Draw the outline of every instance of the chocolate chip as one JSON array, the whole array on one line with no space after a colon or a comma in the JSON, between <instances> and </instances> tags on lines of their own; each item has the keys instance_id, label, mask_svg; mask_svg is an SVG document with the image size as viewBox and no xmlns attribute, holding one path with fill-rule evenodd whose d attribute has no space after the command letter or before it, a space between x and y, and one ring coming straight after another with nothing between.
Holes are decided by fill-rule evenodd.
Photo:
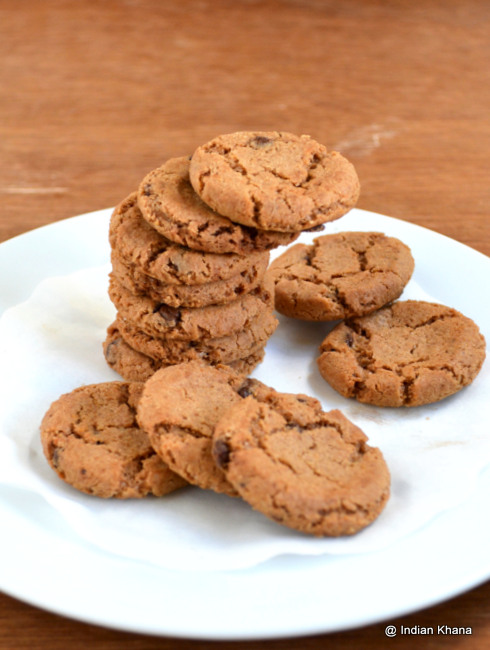
<instances>
[{"instance_id":1,"label":"chocolate chip","mask_svg":"<svg viewBox=\"0 0 490 650\"><path fill-rule=\"evenodd\" d=\"M318 225L305 230L304 232L319 232L324 230L325 229L325 225L324 224L320 224Z\"/></svg>"},{"instance_id":2,"label":"chocolate chip","mask_svg":"<svg viewBox=\"0 0 490 650\"><path fill-rule=\"evenodd\" d=\"M264 136L257 136L252 139L251 139L249 143L251 146L262 147L268 144L273 141L269 138Z\"/></svg>"},{"instance_id":3,"label":"chocolate chip","mask_svg":"<svg viewBox=\"0 0 490 650\"><path fill-rule=\"evenodd\" d=\"M349 346L347 347L352 347L354 340L351 332L349 331L348 331L345 338L346 338L346 344Z\"/></svg>"},{"instance_id":4,"label":"chocolate chip","mask_svg":"<svg viewBox=\"0 0 490 650\"><path fill-rule=\"evenodd\" d=\"M105 350L105 356L108 364L112 366L115 362L116 364L117 356L117 348L118 340L110 342L106 347Z\"/></svg>"},{"instance_id":5,"label":"chocolate chip","mask_svg":"<svg viewBox=\"0 0 490 650\"><path fill-rule=\"evenodd\" d=\"M243 398L245 398L251 395L252 395L252 382L249 380L245 380L245 381L237 392Z\"/></svg>"},{"instance_id":6,"label":"chocolate chip","mask_svg":"<svg viewBox=\"0 0 490 650\"><path fill-rule=\"evenodd\" d=\"M217 440L214 446L213 454L215 459L216 464L221 468L226 468L230 460L231 450L229 445L225 441L221 440Z\"/></svg>"},{"instance_id":7,"label":"chocolate chip","mask_svg":"<svg viewBox=\"0 0 490 650\"><path fill-rule=\"evenodd\" d=\"M174 326L181 321L181 314L180 310L172 307L164 303L160 303L154 308L154 313L158 313L169 326Z\"/></svg>"},{"instance_id":8,"label":"chocolate chip","mask_svg":"<svg viewBox=\"0 0 490 650\"><path fill-rule=\"evenodd\" d=\"M59 464L60 449L54 446L55 445L50 445L50 449L51 461L54 468L57 468Z\"/></svg>"}]
</instances>

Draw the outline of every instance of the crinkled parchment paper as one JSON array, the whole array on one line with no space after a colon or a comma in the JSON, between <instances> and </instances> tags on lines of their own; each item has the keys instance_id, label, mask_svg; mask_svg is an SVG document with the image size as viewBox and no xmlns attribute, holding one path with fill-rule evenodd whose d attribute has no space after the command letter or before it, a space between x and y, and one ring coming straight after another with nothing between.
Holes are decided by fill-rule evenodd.
<instances>
[{"instance_id":1,"label":"crinkled parchment paper","mask_svg":"<svg viewBox=\"0 0 490 650\"><path fill-rule=\"evenodd\" d=\"M386 509L372 525L355 536L336 539L317 539L297 533L268 520L242 501L191 487L159 499L153 498L129 501L103 500L81 494L61 481L44 460L39 437L39 423L52 401L80 385L120 379L106 364L101 351L106 329L116 313L107 296L107 266L88 269L42 282L28 301L6 311L0 320L0 486L4 495L10 490L21 491L25 517L29 517L41 496L81 541L115 554L157 565L182 570L233 570L252 566L281 554L311 555L365 553L382 549L418 529L440 513L467 498L475 488L480 470L490 463L490 438L480 414L485 413L490 381L487 362L473 384L456 395L434 405L410 409L385 409L362 405L337 395L318 374L315 361L318 347L330 327L325 324L302 323L281 317L278 329L268 344L265 361L253 375L281 391L310 394L321 400L325 409L339 408L368 435L370 444L381 448L392 474L392 494ZM403 297L436 300L412 280Z\"/></svg>"}]
</instances>

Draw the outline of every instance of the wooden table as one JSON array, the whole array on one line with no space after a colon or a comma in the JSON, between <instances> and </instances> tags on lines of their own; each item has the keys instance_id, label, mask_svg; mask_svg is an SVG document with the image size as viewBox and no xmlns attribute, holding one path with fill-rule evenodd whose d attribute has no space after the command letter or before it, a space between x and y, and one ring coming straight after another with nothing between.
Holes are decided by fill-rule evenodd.
<instances>
[{"instance_id":1,"label":"wooden table","mask_svg":"<svg viewBox=\"0 0 490 650\"><path fill-rule=\"evenodd\" d=\"M144 174L171 156L185 155L215 135L237 130L276 129L309 134L354 162L361 180L362 192L358 207L403 219L438 231L488 255L490 251L489 207L490 203L490 4L479 0L343 0L234 0L127 1L67 0L0 0L0 241L57 220L116 204L136 187ZM1 649L75 650L87 647L105 649L282 648L290 649L412 647L414 639L408 636L394 640L384 637L385 622L333 635L274 641L222 643L161 639L109 630L69 620L0 595L0 645ZM490 645L490 586L489 582L449 601L389 623L425 626L440 624L473 627L472 636L415 637L420 648L482 648Z\"/></svg>"}]
</instances>

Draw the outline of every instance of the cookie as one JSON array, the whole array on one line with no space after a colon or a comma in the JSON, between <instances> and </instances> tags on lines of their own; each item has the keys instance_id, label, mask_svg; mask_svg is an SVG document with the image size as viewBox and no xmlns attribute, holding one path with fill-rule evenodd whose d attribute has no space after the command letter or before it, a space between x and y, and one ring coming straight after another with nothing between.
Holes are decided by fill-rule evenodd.
<instances>
[{"instance_id":1,"label":"cookie","mask_svg":"<svg viewBox=\"0 0 490 650\"><path fill-rule=\"evenodd\" d=\"M247 329L250 323L265 309L273 309L273 300L272 282L263 283L255 290L242 296L231 302L219 305L212 305L200 308L175 308L145 296L133 294L111 277L109 288L109 296L121 317L134 323L148 335L168 339L191 340L197 341L204 338L215 338L224 336L241 329Z\"/></svg>"},{"instance_id":2,"label":"cookie","mask_svg":"<svg viewBox=\"0 0 490 650\"><path fill-rule=\"evenodd\" d=\"M267 273L273 279L275 286L275 306L277 311L289 317L312 321L329 321L365 315L398 298L411 277L414 267L414 261L409 248L398 239L375 232L342 232L316 238L311 245L295 244L272 262Z\"/></svg>"},{"instance_id":3,"label":"cookie","mask_svg":"<svg viewBox=\"0 0 490 650\"><path fill-rule=\"evenodd\" d=\"M192 250L168 240L151 227L142 216L137 203L137 193L133 193L118 205L111 216L109 234L110 247L129 265L134 264L140 271L165 284L177 284L196 285L228 279L239 274L267 258L267 253L252 251L246 256L232 253L220 254L209 253L205 255L198 251Z\"/></svg>"},{"instance_id":4,"label":"cookie","mask_svg":"<svg viewBox=\"0 0 490 650\"><path fill-rule=\"evenodd\" d=\"M197 341L157 338L150 336L144 332L135 324L118 316L115 321L122 337L134 349L163 363L174 364L196 359L201 359L209 363L221 363L226 364L254 353L264 347L266 343L277 327L278 322L271 310L264 310L257 318L250 322L247 330L241 330L222 337L201 339Z\"/></svg>"},{"instance_id":5,"label":"cookie","mask_svg":"<svg viewBox=\"0 0 490 650\"><path fill-rule=\"evenodd\" d=\"M455 393L472 382L478 374L485 357L485 341L476 324L458 311L444 305L421 301L408 300L396 302L367 316L348 320L339 324L329 333L320 346L320 355L317 361L321 375L337 391L343 396L356 399L360 402L386 407L417 406L436 402Z\"/></svg>"},{"instance_id":6,"label":"cookie","mask_svg":"<svg viewBox=\"0 0 490 650\"><path fill-rule=\"evenodd\" d=\"M167 365L131 348L120 335L117 325L113 323L108 327L106 339L103 343L104 356L108 365L124 379L128 381L144 382L158 370ZM263 359L265 355L264 348L259 348L244 358L229 362L229 366L240 375L248 376Z\"/></svg>"},{"instance_id":7,"label":"cookie","mask_svg":"<svg viewBox=\"0 0 490 650\"><path fill-rule=\"evenodd\" d=\"M215 464L211 453L212 437L216 423L228 408L241 399L240 391L244 386L249 390L254 381L239 376L229 369L221 366L216 368L201 361L193 361L158 370L146 383L138 407L138 420L141 426L147 433L155 450L168 465L190 483L205 489L209 489L236 497L236 491L228 482L223 473Z\"/></svg>"},{"instance_id":8,"label":"cookie","mask_svg":"<svg viewBox=\"0 0 490 650\"><path fill-rule=\"evenodd\" d=\"M229 302L257 288L264 278L269 260L269 254L267 253L240 273L228 279L202 284L191 285L183 284L165 284L144 273L134 264L128 265L113 251L111 255L112 273L118 282L134 294L146 296L175 308L182 307L198 308L213 304L221 304Z\"/></svg>"},{"instance_id":9,"label":"cookie","mask_svg":"<svg viewBox=\"0 0 490 650\"><path fill-rule=\"evenodd\" d=\"M187 484L180 476L171 471L152 448L148 436L138 425L136 419L136 408L144 384L119 382L107 382L83 386L63 395L50 406L42 421L40 432L44 453L50 465L62 480L82 492L104 498L140 498L148 495L163 496Z\"/></svg>"},{"instance_id":10,"label":"cookie","mask_svg":"<svg viewBox=\"0 0 490 650\"><path fill-rule=\"evenodd\" d=\"M103 351L105 359L108 365L124 379L133 382L144 382L155 373L158 369L162 367L162 363L130 347L121 336L116 323L114 321L107 329L107 336L103 343Z\"/></svg>"},{"instance_id":11,"label":"cookie","mask_svg":"<svg viewBox=\"0 0 490 650\"><path fill-rule=\"evenodd\" d=\"M291 243L297 237L297 233L268 232L254 227L244 227L215 212L196 194L189 181L189 159L185 157L171 159L158 168L151 171L140 184L138 195L138 201L142 214L151 227L168 239L194 250L210 253L236 253L240 255L247 255L255 251L263 251Z\"/></svg>"},{"instance_id":12,"label":"cookie","mask_svg":"<svg viewBox=\"0 0 490 650\"><path fill-rule=\"evenodd\" d=\"M295 232L315 228L325 223L339 218L351 209L357 202L360 190L359 181L353 165L337 152L331 152L307 135L297 136L287 132L239 132L220 136L197 148L192 157L190 165L190 180L197 194L215 211L242 225L285 232Z\"/></svg>"},{"instance_id":13,"label":"cookie","mask_svg":"<svg viewBox=\"0 0 490 650\"><path fill-rule=\"evenodd\" d=\"M323 412L320 403L311 397L281 393L270 389L265 395L251 395L231 406L217 423L213 436L213 456L229 482L243 499L255 509L278 523L302 532L319 536L353 535L378 518L388 499L390 491L390 474L381 452L367 444L367 438L363 432L338 411Z\"/></svg>"}]
</instances>

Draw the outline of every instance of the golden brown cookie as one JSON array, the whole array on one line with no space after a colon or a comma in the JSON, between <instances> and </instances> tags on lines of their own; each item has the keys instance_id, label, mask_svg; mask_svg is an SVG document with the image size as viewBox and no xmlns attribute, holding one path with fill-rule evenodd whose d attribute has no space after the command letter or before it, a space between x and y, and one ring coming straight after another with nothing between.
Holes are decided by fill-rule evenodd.
<instances>
[{"instance_id":1,"label":"golden brown cookie","mask_svg":"<svg viewBox=\"0 0 490 650\"><path fill-rule=\"evenodd\" d=\"M78 490L98 497L139 498L149 495L162 496L186 484L182 478L170 470L153 449L145 432L141 430L136 421L136 408L144 384L119 382L107 382L83 386L63 395L52 404L42 420L41 437L44 453L49 463L60 478Z\"/></svg>"},{"instance_id":2,"label":"golden brown cookie","mask_svg":"<svg viewBox=\"0 0 490 650\"><path fill-rule=\"evenodd\" d=\"M146 383L138 408L138 420L141 426L148 434L154 448L166 463L190 483L203 488L236 496L236 491L227 481L223 473L215 464L211 454L211 445L214 428L223 413L232 405L241 399L240 390L245 387L250 391L250 386L259 382L241 377L226 367L213 367L200 361L193 361L158 370Z\"/></svg>"},{"instance_id":3,"label":"golden brown cookie","mask_svg":"<svg viewBox=\"0 0 490 650\"><path fill-rule=\"evenodd\" d=\"M139 189L138 200L143 216L152 227L168 239L194 250L210 253L236 253L240 255L247 255L256 251L263 251L291 243L298 234L266 231L253 227L244 227L213 211L194 191L189 181L189 159L185 157L169 159L165 164L149 173L143 180Z\"/></svg>"},{"instance_id":4,"label":"golden brown cookie","mask_svg":"<svg viewBox=\"0 0 490 650\"><path fill-rule=\"evenodd\" d=\"M228 481L253 508L279 523L299 531L320 536L351 535L366 527L381 513L388 499L390 490L390 475L382 454L378 449L368 446L365 434L337 410L324 412L317 400L307 396L281 393L269 388L268 393L251 395L231 406L217 423L213 437L213 453L216 463L223 471Z\"/></svg>"},{"instance_id":5,"label":"golden brown cookie","mask_svg":"<svg viewBox=\"0 0 490 650\"><path fill-rule=\"evenodd\" d=\"M204 338L215 338L228 335L241 329L248 329L249 325L265 309L271 310L274 304L272 281L264 282L255 290L227 303L199 308L172 307L162 302L153 300L143 295L135 295L111 277L109 287L109 296L121 317L134 323L149 336L162 337L169 339L190 340L197 341Z\"/></svg>"},{"instance_id":6,"label":"golden brown cookie","mask_svg":"<svg viewBox=\"0 0 490 650\"><path fill-rule=\"evenodd\" d=\"M146 296L175 308L182 307L198 308L213 304L221 304L229 302L257 288L264 278L268 266L269 254L265 253L241 272L225 280L193 285L181 284L168 284L160 282L154 278L142 272L140 268L134 264L128 265L113 251L111 255L112 273L118 282L134 294Z\"/></svg>"},{"instance_id":7,"label":"golden brown cookie","mask_svg":"<svg viewBox=\"0 0 490 650\"><path fill-rule=\"evenodd\" d=\"M275 286L275 306L278 312L290 317L313 321L329 321L365 315L398 298L411 277L414 267L414 261L409 248L398 239L375 232L343 232L316 238L311 245L295 244L272 262L267 273L273 279Z\"/></svg>"},{"instance_id":8,"label":"golden brown cookie","mask_svg":"<svg viewBox=\"0 0 490 650\"><path fill-rule=\"evenodd\" d=\"M136 191L119 204L111 216L109 234L111 247L127 266L133 264L142 272L164 284L173 284L197 285L229 279L249 269L257 263L267 258L267 253L251 251L248 255L203 253L185 247L168 240L151 227L143 217L137 203Z\"/></svg>"},{"instance_id":9,"label":"golden brown cookie","mask_svg":"<svg viewBox=\"0 0 490 650\"><path fill-rule=\"evenodd\" d=\"M105 359L108 365L124 379L133 382L144 382L155 373L158 369L162 367L162 363L130 347L121 336L116 323L115 322L108 325L106 338L103 343L103 351Z\"/></svg>"},{"instance_id":10,"label":"golden brown cookie","mask_svg":"<svg viewBox=\"0 0 490 650\"><path fill-rule=\"evenodd\" d=\"M326 148L307 135L297 136L290 133L275 132L239 132L220 136L197 148L192 157L190 165L190 180L197 194L215 211L238 223L258 228L287 232L296 232L317 227L342 216L356 204L359 194L359 181L353 165L337 152L328 152Z\"/></svg>"},{"instance_id":11,"label":"golden brown cookie","mask_svg":"<svg viewBox=\"0 0 490 650\"><path fill-rule=\"evenodd\" d=\"M455 393L472 382L482 366L485 356L485 341L476 324L456 310L443 305L421 301L408 300L396 302L364 317L351 319L341 323L332 330L321 344L318 365L321 374L328 383L343 396L356 399L361 402L385 407L417 406L435 402Z\"/></svg>"},{"instance_id":12,"label":"golden brown cookie","mask_svg":"<svg viewBox=\"0 0 490 650\"><path fill-rule=\"evenodd\" d=\"M220 363L227 364L238 359L242 359L263 348L277 327L278 322L272 311L267 309L250 322L247 330L241 330L222 337L201 339L197 341L157 338L150 336L141 330L136 323L116 317L116 325L125 341L134 349L163 363L174 364L196 359L201 359L209 363Z\"/></svg>"},{"instance_id":13,"label":"golden brown cookie","mask_svg":"<svg viewBox=\"0 0 490 650\"><path fill-rule=\"evenodd\" d=\"M116 324L112 323L108 328L106 338L103 344L104 356L108 365L124 379L128 381L144 382L158 370L166 365L162 362L154 359L130 347L121 336ZM249 375L264 358L264 348L259 348L243 359L238 359L227 364L236 372L243 376Z\"/></svg>"}]
</instances>

